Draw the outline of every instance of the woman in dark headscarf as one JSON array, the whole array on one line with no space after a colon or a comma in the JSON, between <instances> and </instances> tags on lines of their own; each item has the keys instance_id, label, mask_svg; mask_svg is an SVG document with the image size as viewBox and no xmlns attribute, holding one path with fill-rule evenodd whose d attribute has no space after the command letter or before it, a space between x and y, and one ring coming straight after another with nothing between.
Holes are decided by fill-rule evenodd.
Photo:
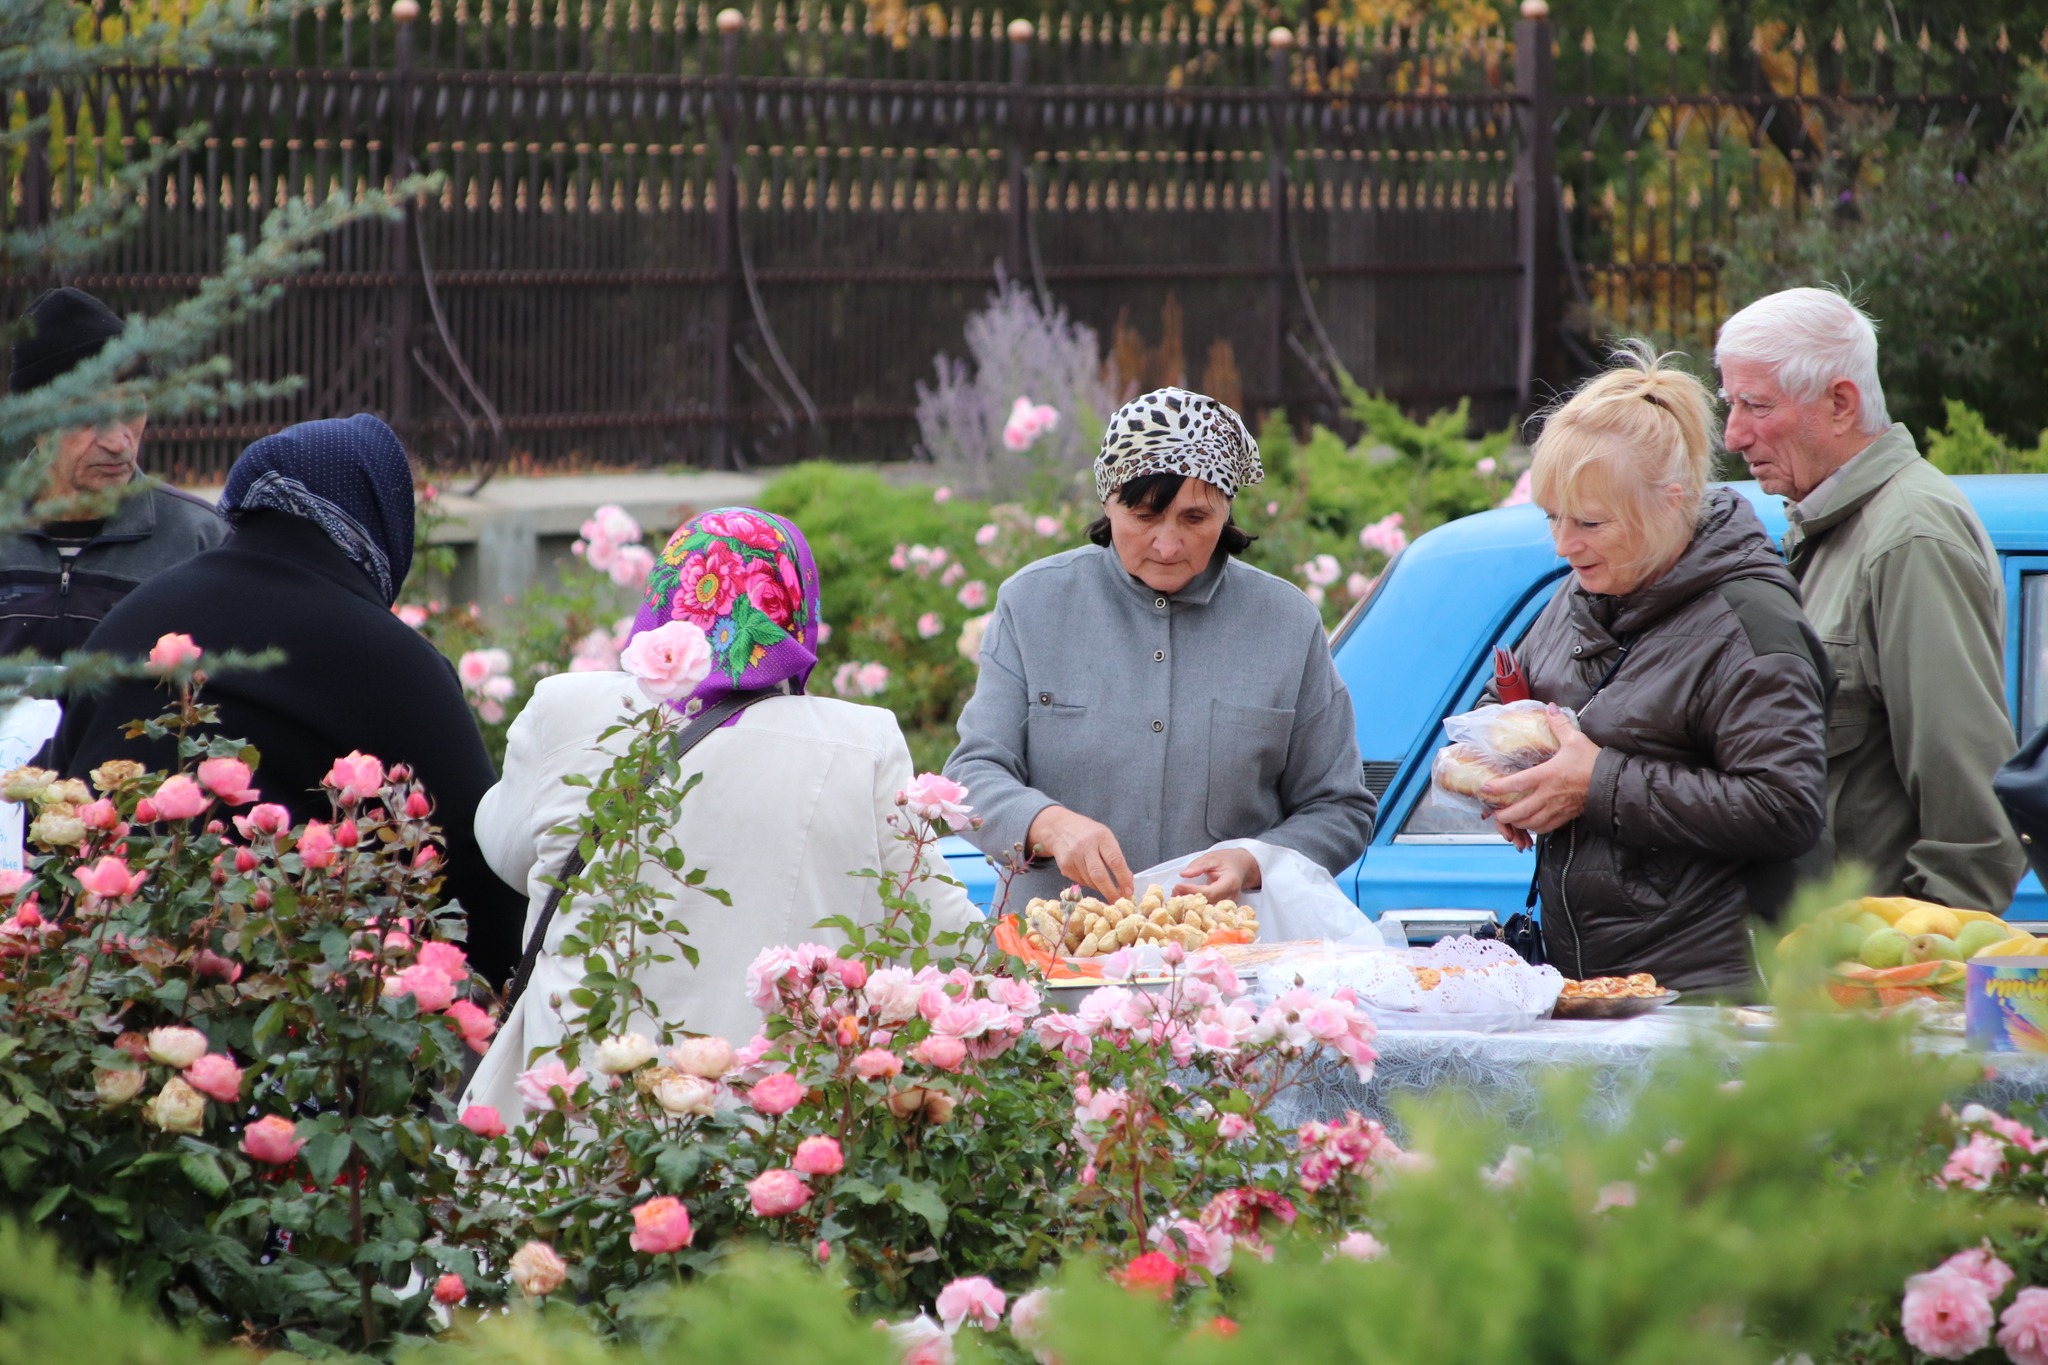
<instances>
[{"instance_id":1,"label":"woman in dark headscarf","mask_svg":"<svg viewBox=\"0 0 2048 1365\"><path fill-rule=\"evenodd\" d=\"M837 914L873 924L883 915L876 884L852 875L864 869L909 870L911 854L889 827L897 795L914 777L909 751L891 711L805 694L819 634L817 573L808 546L793 523L752 509L728 508L702 514L674 533L651 576L635 635L681 619L703 628L714 658L709 672L694 691L669 703L687 717L738 692L783 692L750 705L684 755L680 777L703 779L682 803L673 838L731 905L668 882L698 958L694 965L677 952L636 980L663 1025L743 1042L760 1028L761 1015L747 997L746 970L763 947L841 940L817 922ZM478 839L495 870L528 889L534 925L584 821L590 787L565 784L571 774L596 782L631 738L613 731L650 706L631 676L621 672L575 672L544 679L510 729L504 779L485 796L477 814ZM582 980L582 959L554 951L582 918L573 899L552 920L527 989L495 1039L464 1100L518 1111L516 1080L535 1049L553 1047L565 1034L558 1006ZM930 880L922 886L936 931L959 930L976 913L957 886ZM655 886L666 875L648 861L640 874Z\"/></svg>"},{"instance_id":2,"label":"woman in dark headscarf","mask_svg":"<svg viewBox=\"0 0 2048 1365\"><path fill-rule=\"evenodd\" d=\"M494 875L478 852L473 827L476 804L496 776L451 664L389 610L412 562L414 525L412 473L403 446L385 422L365 414L301 424L251 444L231 471L220 505L234 528L228 543L148 580L107 615L85 644L89 650L140 659L164 633L186 633L206 652L282 650L286 660L274 668L210 676L204 697L220 709L219 734L251 742L262 754L256 777L264 799L287 805L296 821L328 814L320 783L335 758L356 751L412 766L434 800L447 843L448 894L468 911L471 957L481 972L501 980L516 960L523 898ZM125 738L127 722L161 713L165 694L145 678L70 700L53 748L55 765L78 776L110 758L134 758L164 768L177 761L172 746Z\"/></svg>"}]
</instances>

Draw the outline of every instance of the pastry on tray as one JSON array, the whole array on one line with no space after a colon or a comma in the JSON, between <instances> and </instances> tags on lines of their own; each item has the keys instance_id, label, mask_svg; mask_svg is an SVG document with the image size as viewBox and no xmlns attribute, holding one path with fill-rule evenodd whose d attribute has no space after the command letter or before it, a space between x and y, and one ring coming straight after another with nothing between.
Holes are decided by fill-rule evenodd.
<instances>
[{"instance_id":1,"label":"pastry on tray","mask_svg":"<svg viewBox=\"0 0 2048 1365\"><path fill-rule=\"evenodd\" d=\"M1026 908L1026 943L1033 948L1061 956L1080 958L1106 956L1120 949L1142 945L1176 943L1189 952L1206 946L1251 943L1258 935L1257 909L1226 899L1212 903L1199 891L1170 897L1154 884L1136 901L1126 897L1109 904L1095 897L1033 899Z\"/></svg>"}]
</instances>

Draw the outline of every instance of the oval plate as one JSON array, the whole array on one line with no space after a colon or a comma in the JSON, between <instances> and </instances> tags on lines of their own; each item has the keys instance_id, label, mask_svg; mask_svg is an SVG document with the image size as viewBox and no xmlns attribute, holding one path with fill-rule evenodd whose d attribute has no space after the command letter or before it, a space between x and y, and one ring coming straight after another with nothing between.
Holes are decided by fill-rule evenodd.
<instances>
[{"instance_id":1,"label":"oval plate","mask_svg":"<svg viewBox=\"0 0 2048 1365\"><path fill-rule=\"evenodd\" d=\"M1680 992L1668 989L1655 996L1626 996L1602 998L1559 998L1550 1016L1557 1019L1624 1019L1642 1015L1678 999Z\"/></svg>"}]
</instances>

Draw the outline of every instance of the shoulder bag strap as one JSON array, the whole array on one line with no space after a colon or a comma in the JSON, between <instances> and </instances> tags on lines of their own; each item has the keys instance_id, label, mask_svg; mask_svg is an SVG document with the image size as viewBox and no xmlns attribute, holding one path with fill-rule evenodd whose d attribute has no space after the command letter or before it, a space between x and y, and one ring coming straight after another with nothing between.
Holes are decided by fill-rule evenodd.
<instances>
[{"instance_id":1,"label":"shoulder bag strap","mask_svg":"<svg viewBox=\"0 0 2048 1365\"><path fill-rule=\"evenodd\" d=\"M581 847L588 829L580 833L575 846L557 870L553 885L499 1009L499 1020L508 1019L527 987L542 950L547 933L565 895L568 883L585 869L586 861ZM787 694L779 690L761 690L732 695L695 716L679 734L675 752L679 759L736 713L765 698Z\"/></svg>"}]
</instances>

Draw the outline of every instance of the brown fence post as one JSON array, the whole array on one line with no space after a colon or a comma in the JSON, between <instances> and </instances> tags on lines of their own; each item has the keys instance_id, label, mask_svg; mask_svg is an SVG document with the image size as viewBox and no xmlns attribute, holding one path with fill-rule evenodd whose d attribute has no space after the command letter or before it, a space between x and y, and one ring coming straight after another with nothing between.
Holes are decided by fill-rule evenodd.
<instances>
[{"instance_id":1,"label":"brown fence post","mask_svg":"<svg viewBox=\"0 0 2048 1365\"><path fill-rule=\"evenodd\" d=\"M52 184L50 168L48 129L44 128L35 132L27 142L20 183L22 195L21 226L31 229L45 226L50 221ZM48 116L51 99L49 92L39 82L32 80L25 86L26 117L32 122Z\"/></svg>"},{"instance_id":2,"label":"brown fence post","mask_svg":"<svg viewBox=\"0 0 2048 1365\"><path fill-rule=\"evenodd\" d=\"M1562 258L1559 250L1556 160L1556 89L1552 31L1547 0L1522 0L1516 31L1515 61L1517 93L1521 102L1522 135L1518 142L1515 178L1518 241L1517 254L1522 273L1518 347L1518 405L1525 414L1539 404L1536 387L1539 383L1554 384L1562 380Z\"/></svg>"},{"instance_id":3,"label":"brown fence post","mask_svg":"<svg viewBox=\"0 0 2048 1365\"><path fill-rule=\"evenodd\" d=\"M1030 78L1030 46L1036 30L1029 19L1011 20L1006 31L1011 48L1008 159L1007 176L1009 201L1006 225L1005 266L1012 281L1019 281L1033 277L1029 251L1030 184L1029 179L1029 113L1025 94Z\"/></svg>"},{"instance_id":4,"label":"brown fence post","mask_svg":"<svg viewBox=\"0 0 2048 1365\"><path fill-rule=\"evenodd\" d=\"M718 167L715 240L718 276L713 307L713 347L714 424L711 466L717 469L736 469L740 466L733 366L736 289L738 285L739 194L737 125L740 112L737 85L740 34L746 20L737 8L725 8L715 16L720 48L720 80L717 104L718 136Z\"/></svg>"},{"instance_id":5,"label":"brown fence post","mask_svg":"<svg viewBox=\"0 0 2048 1365\"><path fill-rule=\"evenodd\" d=\"M389 422L407 448L418 456L412 397L412 347L415 281L410 247L416 208L409 195L402 204L400 217L387 229L388 267L396 277L391 289L387 356ZM414 124L414 26L421 10L416 0L396 0L390 12L396 25L393 55L394 140L388 167L390 189L395 189L412 171Z\"/></svg>"},{"instance_id":6,"label":"brown fence post","mask_svg":"<svg viewBox=\"0 0 2048 1365\"><path fill-rule=\"evenodd\" d=\"M1269 246L1268 331L1270 390L1275 407L1284 407L1288 257L1287 240L1287 119L1290 88L1290 54L1294 39L1291 29L1274 25L1267 33L1271 79L1268 131Z\"/></svg>"}]
</instances>

